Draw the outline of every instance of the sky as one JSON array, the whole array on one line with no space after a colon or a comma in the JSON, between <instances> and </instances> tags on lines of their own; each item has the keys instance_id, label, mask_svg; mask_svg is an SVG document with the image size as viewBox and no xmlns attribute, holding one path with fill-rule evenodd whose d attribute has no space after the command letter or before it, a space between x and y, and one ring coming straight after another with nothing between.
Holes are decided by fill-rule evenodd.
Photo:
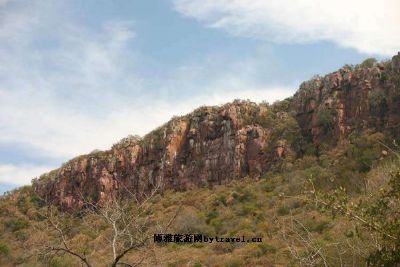
<instances>
[{"instance_id":1,"label":"sky","mask_svg":"<svg viewBox=\"0 0 400 267\"><path fill-rule=\"evenodd\" d=\"M80 154L86 154L96 149L104 150L128 135L143 135L167 121L174 115L183 115L202 105L218 105L238 99L273 102L291 96L302 82L317 74L323 75L336 70L346 64L356 64L371 56L381 60L390 58L400 50L400 0L318 0L121 0L71 0L67 1L33 0L0 0L0 193L30 183L31 179L60 166L64 162Z\"/></svg>"}]
</instances>

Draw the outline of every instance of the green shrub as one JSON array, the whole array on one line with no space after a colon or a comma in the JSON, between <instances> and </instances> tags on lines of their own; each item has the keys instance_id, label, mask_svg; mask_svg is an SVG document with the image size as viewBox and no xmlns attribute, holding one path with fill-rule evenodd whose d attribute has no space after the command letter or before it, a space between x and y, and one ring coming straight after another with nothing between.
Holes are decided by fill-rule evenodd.
<instances>
[{"instance_id":1,"label":"green shrub","mask_svg":"<svg viewBox=\"0 0 400 267\"><path fill-rule=\"evenodd\" d=\"M225 265L223 266L230 267L240 267L245 265L243 259L237 256L233 257L226 259Z\"/></svg>"},{"instance_id":2,"label":"green shrub","mask_svg":"<svg viewBox=\"0 0 400 267\"><path fill-rule=\"evenodd\" d=\"M238 200L240 202L252 201L256 199L256 195L248 189L243 189L242 186L238 186L234 188L237 190L233 192L232 195L233 198Z\"/></svg>"},{"instance_id":3,"label":"green shrub","mask_svg":"<svg viewBox=\"0 0 400 267\"><path fill-rule=\"evenodd\" d=\"M222 220L218 218L215 218L211 220L209 224L213 227L216 233L220 233L221 230L223 225L222 222Z\"/></svg>"},{"instance_id":4,"label":"green shrub","mask_svg":"<svg viewBox=\"0 0 400 267\"><path fill-rule=\"evenodd\" d=\"M226 200L227 200L226 195L218 195L216 199L217 201L217 202L221 203L225 206L227 205Z\"/></svg>"},{"instance_id":5,"label":"green shrub","mask_svg":"<svg viewBox=\"0 0 400 267\"><path fill-rule=\"evenodd\" d=\"M277 250L276 248L269 244L265 243L260 243L262 244L258 244L258 246L260 249L262 253L263 254L272 253L272 254L276 252Z\"/></svg>"},{"instance_id":6,"label":"green shrub","mask_svg":"<svg viewBox=\"0 0 400 267\"><path fill-rule=\"evenodd\" d=\"M195 261L193 265L193 267L203 267L204 266L201 262L197 261Z\"/></svg>"},{"instance_id":7,"label":"green shrub","mask_svg":"<svg viewBox=\"0 0 400 267\"><path fill-rule=\"evenodd\" d=\"M73 266L72 263L73 262L68 261L67 263L67 259L65 257L61 256L53 256L48 259L46 259L46 266L53 267L64 267Z\"/></svg>"},{"instance_id":8,"label":"green shrub","mask_svg":"<svg viewBox=\"0 0 400 267\"><path fill-rule=\"evenodd\" d=\"M214 209L214 210L209 211L207 214L206 219L206 223L210 223L211 220L217 217L218 217L218 211Z\"/></svg>"},{"instance_id":9,"label":"green shrub","mask_svg":"<svg viewBox=\"0 0 400 267\"><path fill-rule=\"evenodd\" d=\"M256 215L258 209L254 203L246 203L242 206L241 210L240 215Z\"/></svg>"},{"instance_id":10,"label":"green shrub","mask_svg":"<svg viewBox=\"0 0 400 267\"><path fill-rule=\"evenodd\" d=\"M359 172L365 173L370 171L372 166L372 164L373 162L371 158L363 156L358 159L357 160L357 168Z\"/></svg>"},{"instance_id":11,"label":"green shrub","mask_svg":"<svg viewBox=\"0 0 400 267\"><path fill-rule=\"evenodd\" d=\"M277 211L278 215L282 216L287 215L290 213L290 209L289 208L285 206L280 206L282 207L279 207Z\"/></svg>"},{"instance_id":12,"label":"green shrub","mask_svg":"<svg viewBox=\"0 0 400 267\"><path fill-rule=\"evenodd\" d=\"M386 96L383 91L379 90L373 90L369 95L369 99L368 97L370 111L373 115L378 116L384 116L388 110L387 100Z\"/></svg>"},{"instance_id":13,"label":"green shrub","mask_svg":"<svg viewBox=\"0 0 400 267\"><path fill-rule=\"evenodd\" d=\"M193 264L193 267L200 267L204 266L201 262L197 261Z\"/></svg>"},{"instance_id":14,"label":"green shrub","mask_svg":"<svg viewBox=\"0 0 400 267\"><path fill-rule=\"evenodd\" d=\"M302 205L303 204L299 201L291 201L293 202L289 203L289 207L291 210L294 209L300 208Z\"/></svg>"},{"instance_id":15,"label":"green shrub","mask_svg":"<svg viewBox=\"0 0 400 267\"><path fill-rule=\"evenodd\" d=\"M267 180L263 183L262 188L265 192L271 192L275 189L275 185L269 180Z\"/></svg>"},{"instance_id":16,"label":"green shrub","mask_svg":"<svg viewBox=\"0 0 400 267\"><path fill-rule=\"evenodd\" d=\"M374 58L367 58L367 59L363 61L360 65L361 67L366 68L370 68L374 66L377 62L378 61Z\"/></svg>"},{"instance_id":17,"label":"green shrub","mask_svg":"<svg viewBox=\"0 0 400 267\"><path fill-rule=\"evenodd\" d=\"M287 98L285 99L280 101L276 101L272 104L271 109L272 107L273 112L285 112L289 110L291 102L292 102L292 98Z\"/></svg>"},{"instance_id":18,"label":"green shrub","mask_svg":"<svg viewBox=\"0 0 400 267\"><path fill-rule=\"evenodd\" d=\"M205 223L203 219L200 218L195 214L191 212L184 212L184 213L177 217L175 225L175 231L178 233L210 233L209 229L210 227Z\"/></svg>"},{"instance_id":19,"label":"green shrub","mask_svg":"<svg viewBox=\"0 0 400 267\"><path fill-rule=\"evenodd\" d=\"M0 255L3 256L9 256L10 252L10 251L7 245L3 243L0 243Z\"/></svg>"},{"instance_id":20,"label":"green shrub","mask_svg":"<svg viewBox=\"0 0 400 267\"><path fill-rule=\"evenodd\" d=\"M265 128L269 128L273 127L274 121L274 115L269 109L268 111L263 113L256 116L254 120L254 123L259 125Z\"/></svg>"},{"instance_id":21,"label":"green shrub","mask_svg":"<svg viewBox=\"0 0 400 267\"><path fill-rule=\"evenodd\" d=\"M330 223L326 221L319 221L311 220L307 222L305 226L310 232L315 232L322 233L324 230L329 228L330 227Z\"/></svg>"},{"instance_id":22,"label":"green shrub","mask_svg":"<svg viewBox=\"0 0 400 267\"><path fill-rule=\"evenodd\" d=\"M6 228L13 232L15 232L19 230L27 228L29 226L29 222L23 219L19 218L15 219L11 219L9 220L4 224Z\"/></svg>"},{"instance_id":23,"label":"green shrub","mask_svg":"<svg viewBox=\"0 0 400 267\"><path fill-rule=\"evenodd\" d=\"M24 241L28 239L28 235L24 230L20 230L15 232L14 233L14 234L17 240L22 241Z\"/></svg>"},{"instance_id":24,"label":"green shrub","mask_svg":"<svg viewBox=\"0 0 400 267\"><path fill-rule=\"evenodd\" d=\"M336 111L333 109L325 108L320 110L319 110L317 114L317 122L318 126L322 127L325 131L326 132L332 129L333 127L336 114Z\"/></svg>"},{"instance_id":25,"label":"green shrub","mask_svg":"<svg viewBox=\"0 0 400 267\"><path fill-rule=\"evenodd\" d=\"M348 64L346 64L341 68L345 69L352 70L350 71L354 70L354 65Z\"/></svg>"}]
</instances>

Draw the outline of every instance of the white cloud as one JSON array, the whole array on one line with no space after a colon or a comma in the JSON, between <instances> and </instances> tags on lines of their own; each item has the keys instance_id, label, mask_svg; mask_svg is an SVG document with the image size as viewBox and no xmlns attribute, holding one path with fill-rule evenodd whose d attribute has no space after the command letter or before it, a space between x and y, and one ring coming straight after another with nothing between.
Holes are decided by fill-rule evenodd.
<instances>
[{"instance_id":1,"label":"white cloud","mask_svg":"<svg viewBox=\"0 0 400 267\"><path fill-rule=\"evenodd\" d=\"M134 21L107 21L94 29L75 24L73 20L57 16L64 7L49 1L37 1L25 7L22 2L11 10L0 10L0 144L14 144L25 147L38 157L57 159L68 159L98 149L107 149L120 139L130 134L143 135L170 119L174 115L185 114L202 105L222 104L237 98L250 99L254 101L267 100L271 102L291 95L294 90L284 87L265 87L253 82L257 62L250 61L233 64L230 68L216 64L214 60L200 62L196 65L184 66L172 72L168 82L156 82L157 89L152 88L136 75L140 63L133 48L135 40ZM5 165L0 162L0 184L4 183L20 185L29 183L30 179L50 170L52 166L39 166L24 162L14 165ZM192 92L186 96L178 96L181 91ZM210 79L210 69L214 76Z\"/></svg>"},{"instance_id":2,"label":"white cloud","mask_svg":"<svg viewBox=\"0 0 400 267\"><path fill-rule=\"evenodd\" d=\"M13 27L6 28L9 32L5 31L4 36L0 36L0 41L4 41L0 51L0 58L3 68L0 73L0 143L11 143L24 144L49 157L64 158L88 152L96 147L104 148L104 143L112 144L116 137L128 134L127 129L133 124L128 121L123 125L119 120L118 109L124 101L123 94L118 87L131 86L133 91L138 87L138 81L134 75L125 76L130 65L128 60L132 59L124 46L135 36L130 22L113 22L105 25L101 31L97 33L71 25L59 29L62 34L54 36L54 41L60 43L55 48L43 49L34 46L34 36L29 34L20 34L13 31ZM42 30L43 25L30 25L28 20L20 20L24 27L30 28L33 33ZM15 41L6 37L11 35L15 37ZM6 23L14 16L4 19Z\"/></svg>"},{"instance_id":3,"label":"white cloud","mask_svg":"<svg viewBox=\"0 0 400 267\"><path fill-rule=\"evenodd\" d=\"M102 116L83 114L76 110L71 110L63 107L59 100L40 95L26 97L19 94L0 92L0 123L6 127L0 129L0 143L18 143L32 147L43 156L61 158L70 158L80 154L87 153L94 149L106 149L121 138L131 134L143 135L168 120L174 115L183 115L202 105L216 105L225 103L238 98L256 101L267 100L271 102L291 95L294 90L287 88L250 88L246 85L242 85L242 91L239 87L240 83L233 82L232 86L226 83L207 88L209 93L186 99L178 103L161 100L146 101L144 106L137 105L133 107L123 106Z\"/></svg>"},{"instance_id":4,"label":"white cloud","mask_svg":"<svg viewBox=\"0 0 400 267\"><path fill-rule=\"evenodd\" d=\"M157 101L143 109L127 109L119 110L102 118L86 116L54 106L50 107L45 103L36 99L30 99L38 107L34 108L27 103L21 103L21 99L16 96L12 99L0 94L0 100L6 99L3 104L9 102L9 106L2 105L0 109L0 122L8 127L0 130L0 142L22 143L31 146L44 156L70 158L89 152L94 149L107 149L114 143L130 134L137 134L142 135L163 124L175 115L183 115L202 105L220 105L238 99L248 99L258 102L266 99L271 102L291 96L294 90L290 88L247 88L243 90L237 90L232 87L228 90L222 90L216 85L215 90L209 88L211 93L197 97L178 103L170 103L163 101ZM32 179L57 167L27 164L20 165L0 164L0 186L2 183L18 186L30 184ZM1 114L9 115L9 119L5 121ZM9 107L19 102L15 108Z\"/></svg>"},{"instance_id":5,"label":"white cloud","mask_svg":"<svg viewBox=\"0 0 400 267\"><path fill-rule=\"evenodd\" d=\"M4 183L7 184L11 184L17 186L25 185L30 183L33 178L37 177L46 172L50 171L53 168L50 166L43 166L21 165L14 165L9 164L5 165L0 165L0 184Z\"/></svg>"},{"instance_id":6,"label":"white cloud","mask_svg":"<svg viewBox=\"0 0 400 267\"><path fill-rule=\"evenodd\" d=\"M372 0L321 0L317 1L313 0L250 0L174 0L175 9L186 16L194 18L211 27L223 29L235 35L248 36L264 39L280 43L297 43L321 41L331 41L342 47L354 48L361 52L370 54L393 55L400 49L400 17L399 13L400 7L400 0L384 0L380 1Z\"/></svg>"}]
</instances>

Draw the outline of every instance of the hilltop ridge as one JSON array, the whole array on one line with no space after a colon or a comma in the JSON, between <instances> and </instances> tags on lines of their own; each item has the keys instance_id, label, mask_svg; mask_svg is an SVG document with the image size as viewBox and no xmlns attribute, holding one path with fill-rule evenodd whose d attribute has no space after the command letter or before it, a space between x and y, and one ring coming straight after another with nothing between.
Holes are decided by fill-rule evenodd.
<instances>
[{"instance_id":1,"label":"hilltop ridge","mask_svg":"<svg viewBox=\"0 0 400 267\"><path fill-rule=\"evenodd\" d=\"M379 63L368 61L356 66L346 66L323 77L318 76L301 84L299 89L292 97L272 104L264 103L258 104L248 101L236 101L220 106L202 107L184 116L174 118L142 138L132 136L125 138L106 151L98 151L72 159L58 169L33 180L34 190L44 199L63 208L83 207L85 198L100 203L124 195L126 189L136 194L138 198L158 185L162 191L169 189L178 190L222 184L247 176L258 178L268 171L281 171L285 165L306 154L318 155L322 150L334 147L338 144L348 141L350 135L367 131L384 133L387 139L400 137L400 53L390 61Z\"/></svg>"}]
</instances>

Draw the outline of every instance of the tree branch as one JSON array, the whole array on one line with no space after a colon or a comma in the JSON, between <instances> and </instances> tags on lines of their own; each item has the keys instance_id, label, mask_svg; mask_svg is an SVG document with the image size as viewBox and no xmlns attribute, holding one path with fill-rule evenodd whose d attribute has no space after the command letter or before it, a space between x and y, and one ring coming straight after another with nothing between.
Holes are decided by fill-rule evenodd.
<instances>
[{"instance_id":1,"label":"tree branch","mask_svg":"<svg viewBox=\"0 0 400 267\"><path fill-rule=\"evenodd\" d=\"M76 257L80 259L87 267L91 267L91 266L86 258L73 251L69 249L57 247L50 247L50 250L53 251L61 251L67 253Z\"/></svg>"}]
</instances>

